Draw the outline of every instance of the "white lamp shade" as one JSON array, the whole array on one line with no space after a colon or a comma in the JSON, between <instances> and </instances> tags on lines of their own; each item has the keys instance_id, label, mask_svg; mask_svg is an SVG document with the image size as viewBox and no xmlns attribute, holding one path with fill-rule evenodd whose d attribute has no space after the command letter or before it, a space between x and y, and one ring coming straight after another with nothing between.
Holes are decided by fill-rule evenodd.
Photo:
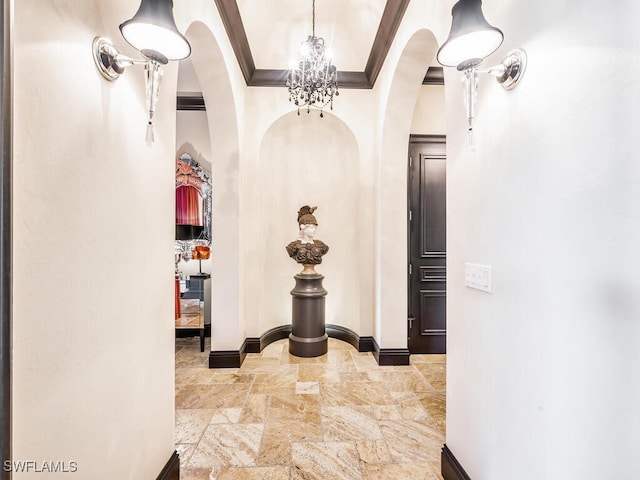
<instances>
[{"instance_id":1,"label":"white lamp shade","mask_svg":"<svg viewBox=\"0 0 640 480\"><path fill-rule=\"evenodd\" d=\"M444 66L457 66L469 60L482 60L499 48L503 40L503 34L501 30L489 24L484 17L481 8L482 0L459 0L452 9L452 24L448 39L440 48L437 54L437 61Z\"/></svg>"},{"instance_id":2,"label":"white lamp shade","mask_svg":"<svg viewBox=\"0 0 640 480\"><path fill-rule=\"evenodd\" d=\"M173 17L173 0L142 0L140 7L134 17L120 25L121 32L126 41L147 57L159 60L178 60L188 57L192 51L189 42L178 30Z\"/></svg>"}]
</instances>

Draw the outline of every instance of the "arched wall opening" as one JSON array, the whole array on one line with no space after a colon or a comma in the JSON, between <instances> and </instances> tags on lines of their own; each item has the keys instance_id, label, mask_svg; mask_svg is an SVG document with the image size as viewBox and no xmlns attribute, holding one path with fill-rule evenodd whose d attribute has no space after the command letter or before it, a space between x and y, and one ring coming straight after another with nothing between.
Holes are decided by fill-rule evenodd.
<instances>
[{"instance_id":1,"label":"arched wall opening","mask_svg":"<svg viewBox=\"0 0 640 480\"><path fill-rule=\"evenodd\" d=\"M211 175L212 168L211 141L206 111L196 110L182 110L178 108L176 115L176 161L186 153L203 169ZM190 58L179 61L177 84L178 90L178 96L199 94L202 90ZM193 262L190 258L181 258L177 266L181 274L190 275L202 272L211 274L213 265L212 258ZM206 209L202 192L199 192L199 208L200 212L198 225L207 225L206 214L210 225L211 217L210 210ZM180 214L176 204L176 224L183 223L177 219ZM183 188L192 188L194 187L176 186L176 190Z\"/></svg>"},{"instance_id":2,"label":"arched wall opening","mask_svg":"<svg viewBox=\"0 0 640 480\"><path fill-rule=\"evenodd\" d=\"M329 245L330 249L316 270L325 276L324 285L329 292L326 298L326 323L344 326L356 332L360 332L360 294L358 290L363 269L358 249L359 238L372 232L362 232L358 226L360 211L368 206L362 204L359 194L360 153L354 133L340 118L327 112L320 118L316 111L310 114L291 112L276 119L267 130L260 144L258 159L247 187L251 189L246 213L251 219L250 231L254 234L244 243L248 260L245 270L250 301L247 306L248 336L258 336L272 328L291 322L291 298L290 291L294 284L293 276L303 268L288 256L284 246L298 237L297 211L305 204L318 207L315 215L319 224L316 237Z\"/></svg>"},{"instance_id":3,"label":"arched wall opening","mask_svg":"<svg viewBox=\"0 0 640 480\"><path fill-rule=\"evenodd\" d=\"M380 153L378 157L377 199L376 312L374 336L381 348L406 348L407 344L407 160L408 144L414 110L424 76L437 51L438 43L433 33L427 29L420 29L411 36L401 54L392 77L387 99L382 108L380 142Z\"/></svg>"},{"instance_id":4,"label":"arched wall opening","mask_svg":"<svg viewBox=\"0 0 640 480\"><path fill-rule=\"evenodd\" d=\"M209 127L213 199L212 209L211 314L211 350L236 350L244 339L244 324L239 312L240 293L239 288L240 261L239 222L239 137L237 108L228 70L218 43L208 26L197 21L190 24L185 34L192 46L191 61L200 84L207 109L207 122Z\"/></svg>"}]
</instances>

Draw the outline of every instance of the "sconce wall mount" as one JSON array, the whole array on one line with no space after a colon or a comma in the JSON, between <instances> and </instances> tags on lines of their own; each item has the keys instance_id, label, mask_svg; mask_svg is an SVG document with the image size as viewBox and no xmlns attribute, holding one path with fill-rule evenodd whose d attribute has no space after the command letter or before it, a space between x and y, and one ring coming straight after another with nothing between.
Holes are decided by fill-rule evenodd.
<instances>
[{"instance_id":1,"label":"sconce wall mount","mask_svg":"<svg viewBox=\"0 0 640 480\"><path fill-rule=\"evenodd\" d=\"M160 80L163 73L160 65L166 65L169 60L180 60L189 56L191 52L191 47L188 41L177 29L173 15L173 0L141 0L140 6L135 16L120 25L120 30L125 40L142 54L143 59L134 59L120 53L117 47L109 40L103 37L95 37L92 46L93 60L98 70L104 78L110 81L116 81L128 66L139 65L144 66L148 117L146 138L148 146L154 142L153 127L153 118L158 98Z\"/></svg>"},{"instance_id":2,"label":"sconce wall mount","mask_svg":"<svg viewBox=\"0 0 640 480\"><path fill-rule=\"evenodd\" d=\"M526 53L523 49L518 48L510 51L504 58L501 63L489 68L476 68L477 72L482 73L487 73L495 77L497 82L506 90L510 90L514 88L522 77L526 68L526 62L527 58ZM460 64L457 68L459 70L465 70Z\"/></svg>"},{"instance_id":3,"label":"sconce wall mount","mask_svg":"<svg viewBox=\"0 0 640 480\"><path fill-rule=\"evenodd\" d=\"M126 67L136 64L146 64L145 60L136 60L121 54L116 46L108 39L104 37L95 37L92 44L93 58L97 68L104 78L110 81L116 81L124 71Z\"/></svg>"},{"instance_id":4,"label":"sconce wall mount","mask_svg":"<svg viewBox=\"0 0 640 480\"><path fill-rule=\"evenodd\" d=\"M439 49L437 55L438 62L444 66L456 67L458 71L464 72L465 88L465 103L467 111L468 129L471 135L475 114L475 104L477 93L477 73L485 73L494 76L504 90L512 90L518 83L524 74L527 59L525 51L521 49L515 49L509 52L500 64L487 68L480 68L481 63L484 59L499 48L504 38L502 31L487 22L481 8L482 0L460 0L452 7L452 22L449 36Z\"/></svg>"}]
</instances>

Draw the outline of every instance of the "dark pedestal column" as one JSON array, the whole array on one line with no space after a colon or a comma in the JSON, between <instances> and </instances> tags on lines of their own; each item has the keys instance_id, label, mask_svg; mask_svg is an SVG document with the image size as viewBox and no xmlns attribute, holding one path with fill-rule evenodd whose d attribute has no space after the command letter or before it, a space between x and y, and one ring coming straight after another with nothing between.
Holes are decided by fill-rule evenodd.
<instances>
[{"instance_id":1,"label":"dark pedestal column","mask_svg":"<svg viewBox=\"0 0 640 480\"><path fill-rule=\"evenodd\" d=\"M325 330L325 298L327 292L322 285L323 275L317 274L298 274L294 276L296 283L294 288L291 292L292 298L292 332L289 336L289 352L293 355L301 357L313 357L320 356L326 353L328 348L327 341L328 337Z\"/></svg>"}]
</instances>

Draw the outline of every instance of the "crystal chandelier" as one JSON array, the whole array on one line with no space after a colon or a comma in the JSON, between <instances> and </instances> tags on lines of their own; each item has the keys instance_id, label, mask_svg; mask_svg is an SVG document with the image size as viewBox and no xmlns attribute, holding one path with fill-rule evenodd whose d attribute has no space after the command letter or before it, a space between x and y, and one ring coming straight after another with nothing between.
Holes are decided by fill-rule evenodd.
<instances>
[{"instance_id":1,"label":"crystal chandelier","mask_svg":"<svg viewBox=\"0 0 640 480\"><path fill-rule=\"evenodd\" d=\"M312 1L312 35L307 37L306 41L302 43L296 63L288 72L286 82L289 93L289 100L297 106L299 116L301 107L307 107L308 114L311 107L320 109L320 117L323 117L322 109L328 105L333 109L333 97L339 95L337 81L337 70L329 57L325 55L325 43L323 37L315 37L315 0Z\"/></svg>"}]
</instances>

